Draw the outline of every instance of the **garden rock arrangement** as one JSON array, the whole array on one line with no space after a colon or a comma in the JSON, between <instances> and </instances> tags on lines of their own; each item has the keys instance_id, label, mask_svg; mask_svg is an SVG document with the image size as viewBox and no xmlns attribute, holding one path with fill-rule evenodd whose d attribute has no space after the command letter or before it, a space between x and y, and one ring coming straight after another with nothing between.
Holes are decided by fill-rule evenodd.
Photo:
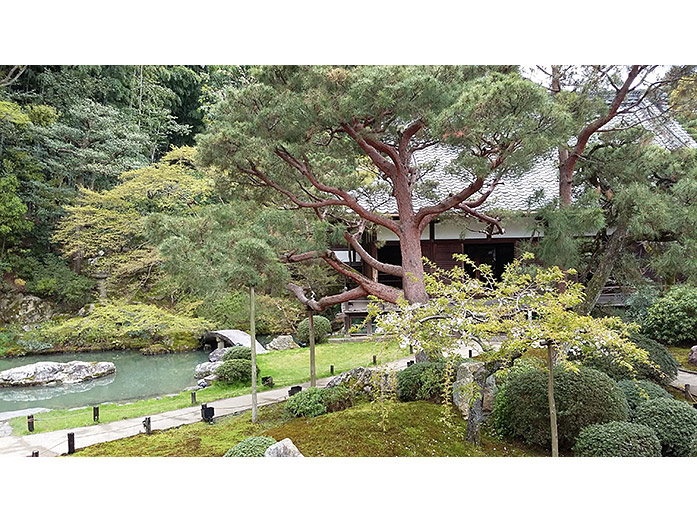
<instances>
[{"instance_id":1,"label":"garden rock arrangement","mask_svg":"<svg viewBox=\"0 0 697 523\"><path fill-rule=\"evenodd\" d=\"M292 336L288 335L279 336L269 343L266 348L269 350L279 351L277 350L285 350L299 348L299 345L293 340Z\"/></svg>"},{"instance_id":2,"label":"garden rock arrangement","mask_svg":"<svg viewBox=\"0 0 697 523\"><path fill-rule=\"evenodd\" d=\"M367 394L371 395L381 387L385 391L393 389L389 379L389 374L383 372L362 367L358 367L338 375L329 382L325 388L335 387L341 385L361 391Z\"/></svg>"},{"instance_id":3,"label":"garden rock arrangement","mask_svg":"<svg viewBox=\"0 0 697 523\"><path fill-rule=\"evenodd\" d=\"M0 294L0 323L18 323L25 326L38 324L49 319L53 316L53 308L49 303L36 296L18 293L16 294Z\"/></svg>"},{"instance_id":4,"label":"garden rock arrangement","mask_svg":"<svg viewBox=\"0 0 697 523\"><path fill-rule=\"evenodd\" d=\"M43 385L53 385L78 383L112 374L117 370L112 362L91 362L73 361L68 363L50 362L40 362L10 369L0 372L0 387L17 387Z\"/></svg>"},{"instance_id":5,"label":"garden rock arrangement","mask_svg":"<svg viewBox=\"0 0 697 523\"><path fill-rule=\"evenodd\" d=\"M290 438L286 438L268 447L264 453L264 457L304 457L293 443Z\"/></svg>"},{"instance_id":6,"label":"garden rock arrangement","mask_svg":"<svg viewBox=\"0 0 697 523\"><path fill-rule=\"evenodd\" d=\"M697 345L696 345L692 347L689 354L687 360L689 364L697 366Z\"/></svg>"},{"instance_id":7,"label":"garden rock arrangement","mask_svg":"<svg viewBox=\"0 0 697 523\"><path fill-rule=\"evenodd\" d=\"M204 362L196 366L194 373L194 377L198 379L203 378L210 375L215 373L216 369L223 364L222 358L221 360L214 361Z\"/></svg>"},{"instance_id":8,"label":"garden rock arrangement","mask_svg":"<svg viewBox=\"0 0 697 523\"><path fill-rule=\"evenodd\" d=\"M493 410L495 393L495 378L492 374L485 382L484 391L477 391L474 376L475 372L484 366L483 362L469 361L463 363L457 368L456 375L456 380L453 384L453 401L455 405L461 412L464 418L468 418L470 410L470 397L472 393L476 394L479 392L483 393L483 412L490 412Z\"/></svg>"}]
</instances>

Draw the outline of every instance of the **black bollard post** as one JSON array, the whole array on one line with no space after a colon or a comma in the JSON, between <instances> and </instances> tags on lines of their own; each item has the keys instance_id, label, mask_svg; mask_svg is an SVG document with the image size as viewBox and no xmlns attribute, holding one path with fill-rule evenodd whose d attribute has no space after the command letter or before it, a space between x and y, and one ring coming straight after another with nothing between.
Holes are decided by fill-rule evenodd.
<instances>
[{"instance_id":1,"label":"black bollard post","mask_svg":"<svg viewBox=\"0 0 697 523\"><path fill-rule=\"evenodd\" d=\"M372 357L373 365L376 365L377 363L377 359L376 355L373 355Z\"/></svg>"},{"instance_id":2,"label":"black bollard post","mask_svg":"<svg viewBox=\"0 0 697 523\"><path fill-rule=\"evenodd\" d=\"M39 451L37 450L33 450L35 451L32 451L31 457L39 457Z\"/></svg>"},{"instance_id":3,"label":"black bollard post","mask_svg":"<svg viewBox=\"0 0 697 523\"><path fill-rule=\"evenodd\" d=\"M191 405L196 405L197 403L196 397L196 393L197 392L193 391L191 393Z\"/></svg>"},{"instance_id":4,"label":"black bollard post","mask_svg":"<svg viewBox=\"0 0 697 523\"><path fill-rule=\"evenodd\" d=\"M685 398L688 400L692 399L691 398L690 388L691 388L689 383L686 383L684 387Z\"/></svg>"},{"instance_id":5,"label":"black bollard post","mask_svg":"<svg viewBox=\"0 0 697 523\"><path fill-rule=\"evenodd\" d=\"M151 424L151 417L146 417L143 422L143 425L145 429L146 433L146 434L150 435L152 433Z\"/></svg>"},{"instance_id":6,"label":"black bollard post","mask_svg":"<svg viewBox=\"0 0 697 523\"><path fill-rule=\"evenodd\" d=\"M93 418L94 422L99 422L99 406L94 406L93 409Z\"/></svg>"},{"instance_id":7,"label":"black bollard post","mask_svg":"<svg viewBox=\"0 0 697 523\"><path fill-rule=\"evenodd\" d=\"M29 432L33 432L34 430L34 417L33 415L29 415L27 416L28 430Z\"/></svg>"},{"instance_id":8,"label":"black bollard post","mask_svg":"<svg viewBox=\"0 0 697 523\"><path fill-rule=\"evenodd\" d=\"M472 358L472 349L469 349L469 358Z\"/></svg>"},{"instance_id":9,"label":"black bollard post","mask_svg":"<svg viewBox=\"0 0 697 523\"><path fill-rule=\"evenodd\" d=\"M68 454L73 454L75 451L75 434L71 432L67 434L68 440Z\"/></svg>"},{"instance_id":10,"label":"black bollard post","mask_svg":"<svg viewBox=\"0 0 697 523\"><path fill-rule=\"evenodd\" d=\"M330 374L333 375L334 375L334 365L330 365Z\"/></svg>"}]
</instances>

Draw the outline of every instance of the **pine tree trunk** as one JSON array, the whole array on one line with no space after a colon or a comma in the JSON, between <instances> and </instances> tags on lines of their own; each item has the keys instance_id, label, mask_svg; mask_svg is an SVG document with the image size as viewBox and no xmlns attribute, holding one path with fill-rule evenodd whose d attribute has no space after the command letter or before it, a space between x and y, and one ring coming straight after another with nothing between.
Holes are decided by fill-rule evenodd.
<instances>
[{"instance_id":1,"label":"pine tree trunk","mask_svg":"<svg viewBox=\"0 0 697 523\"><path fill-rule=\"evenodd\" d=\"M557 416L554 394L553 367L554 363L553 359L553 349L552 344L548 342L547 346L548 354L548 398L550 418L551 439L552 447L552 457L558 457L559 453L558 448Z\"/></svg>"},{"instance_id":2,"label":"pine tree trunk","mask_svg":"<svg viewBox=\"0 0 697 523\"><path fill-rule=\"evenodd\" d=\"M422 259L422 252L420 236L418 229L414 226L407 229L403 234L400 240L400 247L402 258L402 267L404 272L403 283L403 290L405 299L412 303L424 303L429 300L425 289L424 278L424 267Z\"/></svg>"},{"instance_id":3,"label":"pine tree trunk","mask_svg":"<svg viewBox=\"0 0 697 523\"><path fill-rule=\"evenodd\" d=\"M255 290L252 285L250 288L250 334L251 358L252 395L252 422L257 423L257 384L256 361L256 348L255 325Z\"/></svg>"},{"instance_id":4,"label":"pine tree trunk","mask_svg":"<svg viewBox=\"0 0 697 523\"><path fill-rule=\"evenodd\" d=\"M585 300L575 309L581 314L588 314L594 307L602 291L610 276L627 238L628 234L628 226L627 219L621 219L606 246L605 251L591 279L586 286L585 295Z\"/></svg>"},{"instance_id":5,"label":"pine tree trunk","mask_svg":"<svg viewBox=\"0 0 697 523\"><path fill-rule=\"evenodd\" d=\"M311 387L315 387L316 385L315 357L315 336L314 321L313 317L314 315L313 311L310 309L308 310L309 334L310 360L311 383Z\"/></svg>"}]
</instances>

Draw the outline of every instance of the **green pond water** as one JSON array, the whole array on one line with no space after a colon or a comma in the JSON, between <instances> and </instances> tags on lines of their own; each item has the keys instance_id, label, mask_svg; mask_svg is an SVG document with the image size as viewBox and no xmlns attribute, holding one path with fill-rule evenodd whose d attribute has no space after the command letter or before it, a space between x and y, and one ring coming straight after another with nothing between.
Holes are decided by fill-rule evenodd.
<instances>
[{"instance_id":1,"label":"green pond water","mask_svg":"<svg viewBox=\"0 0 697 523\"><path fill-rule=\"evenodd\" d=\"M123 402L181 392L187 387L195 385L194 370L196 365L208 360L208 351L199 351L151 356L145 356L136 351L109 351L103 352L62 354L4 359L0 359L0 371L42 361L104 361L113 362L116 367L116 374L72 385L24 387L18 388L0 388L0 413L31 408L61 409L96 405L109 402Z\"/></svg>"}]
</instances>

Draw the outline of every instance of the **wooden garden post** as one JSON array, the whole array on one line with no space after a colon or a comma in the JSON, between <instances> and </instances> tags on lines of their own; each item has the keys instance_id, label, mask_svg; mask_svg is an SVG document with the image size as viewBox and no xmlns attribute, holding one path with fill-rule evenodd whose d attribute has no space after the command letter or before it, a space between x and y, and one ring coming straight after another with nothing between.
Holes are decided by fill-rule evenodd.
<instances>
[{"instance_id":1,"label":"wooden garden post","mask_svg":"<svg viewBox=\"0 0 697 523\"><path fill-rule=\"evenodd\" d=\"M309 335L310 357L311 384L311 388L316 386L315 355L315 335L313 315L313 310L308 308L308 325Z\"/></svg>"},{"instance_id":2,"label":"wooden garden post","mask_svg":"<svg viewBox=\"0 0 697 523\"><path fill-rule=\"evenodd\" d=\"M551 438L552 448L552 457L558 457L559 453L558 448L557 416L554 394L554 386L553 375L554 357L552 343L547 340L548 362L548 396L550 419Z\"/></svg>"},{"instance_id":3,"label":"wooden garden post","mask_svg":"<svg viewBox=\"0 0 697 523\"><path fill-rule=\"evenodd\" d=\"M252 422L257 423L257 384L256 361L256 349L255 326L255 291L254 286L250 286L250 328L251 364L252 398Z\"/></svg>"}]
</instances>

